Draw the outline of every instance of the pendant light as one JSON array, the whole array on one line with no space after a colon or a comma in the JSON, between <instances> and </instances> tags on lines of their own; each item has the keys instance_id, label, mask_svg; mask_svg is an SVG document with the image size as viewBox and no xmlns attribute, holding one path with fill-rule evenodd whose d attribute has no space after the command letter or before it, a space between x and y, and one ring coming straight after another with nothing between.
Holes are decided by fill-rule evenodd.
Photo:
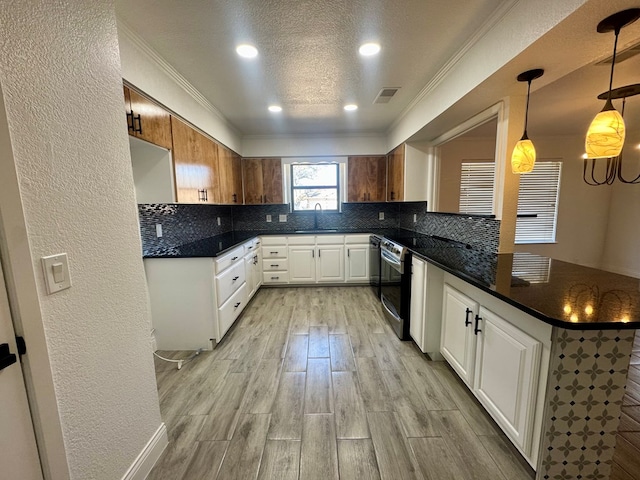
<instances>
[{"instance_id":1,"label":"pendant light","mask_svg":"<svg viewBox=\"0 0 640 480\"><path fill-rule=\"evenodd\" d=\"M593 159L617 157L620 153L624 144L625 136L625 126L623 118L615 109L611 101L611 94L616 56L618 37L621 29L637 20L640 16L640 8L633 8L616 13L602 20L597 27L597 33L607 33L613 31L615 35L614 47L610 74L609 91L604 108L593 120L590 125L586 136L585 147L587 158Z\"/></svg>"},{"instance_id":2,"label":"pendant light","mask_svg":"<svg viewBox=\"0 0 640 480\"><path fill-rule=\"evenodd\" d=\"M527 134L528 115L531 81L540 77L544 74L544 69L534 69L522 73L517 77L517 81L528 83L524 131L522 138L516 144L513 151L511 159L512 171L515 174L527 173L533 170L536 158L536 154L534 146Z\"/></svg>"},{"instance_id":3,"label":"pendant light","mask_svg":"<svg viewBox=\"0 0 640 480\"><path fill-rule=\"evenodd\" d=\"M623 154L622 150L618 156L599 160L604 163L604 171L601 166L596 173L596 164L599 159L591 158L587 158L585 153L583 172L583 180L589 185L596 186L613 184L616 179L623 183L630 184L640 184L640 173L633 179L624 178L623 169ZM621 116L624 118L626 99L640 94L640 84L633 84L607 91L599 95L597 99L604 100L608 98L611 100L622 99Z\"/></svg>"}]
</instances>

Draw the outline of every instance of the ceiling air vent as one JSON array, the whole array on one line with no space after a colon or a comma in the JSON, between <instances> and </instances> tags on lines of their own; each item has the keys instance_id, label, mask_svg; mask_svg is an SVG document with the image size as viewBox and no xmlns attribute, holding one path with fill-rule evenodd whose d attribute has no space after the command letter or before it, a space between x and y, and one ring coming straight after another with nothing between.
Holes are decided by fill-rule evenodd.
<instances>
[{"instance_id":1,"label":"ceiling air vent","mask_svg":"<svg viewBox=\"0 0 640 480\"><path fill-rule=\"evenodd\" d=\"M376 104L383 104L388 103L391 99L397 92L399 89L399 87L384 87L378 94L375 99L373 103Z\"/></svg>"},{"instance_id":2,"label":"ceiling air vent","mask_svg":"<svg viewBox=\"0 0 640 480\"><path fill-rule=\"evenodd\" d=\"M620 51L616 55L616 64L620 63L639 54L640 54L640 43L638 43ZM610 65L612 61L613 57L612 55L600 61L595 63L595 65Z\"/></svg>"}]
</instances>

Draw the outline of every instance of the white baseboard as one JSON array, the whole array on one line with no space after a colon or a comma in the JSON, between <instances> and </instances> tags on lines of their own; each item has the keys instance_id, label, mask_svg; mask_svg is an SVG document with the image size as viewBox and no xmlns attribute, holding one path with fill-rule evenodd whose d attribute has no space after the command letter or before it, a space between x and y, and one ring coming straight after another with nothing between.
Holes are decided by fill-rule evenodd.
<instances>
[{"instance_id":1,"label":"white baseboard","mask_svg":"<svg viewBox=\"0 0 640 480\"><path fill-rule=\"evenodd\" d=\"M121 480L144 480L164 451L168 444L168 439L166 425L163 422L140 453L126 473Z\"/></svg>"}]
</instances>

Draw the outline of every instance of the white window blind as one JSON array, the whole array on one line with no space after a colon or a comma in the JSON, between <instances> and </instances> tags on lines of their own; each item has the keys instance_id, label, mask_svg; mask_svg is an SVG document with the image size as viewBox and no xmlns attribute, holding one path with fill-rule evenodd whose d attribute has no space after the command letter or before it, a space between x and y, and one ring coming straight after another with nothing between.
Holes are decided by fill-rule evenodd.
<instances>
[{"instance_id":1,"label":"white window blind","mask_svg":"<svg viewBox=\"0 0 640 480\"><path fill-rule=\"evenodd\" d=\"M459 212L463 213L484 214L489 215L493 213L493 201L494 179L495 163L486 161L488 162L462 162L461 167L460 197L459 202Z\"/></svg>"},{"instance_id":2,"label":"white window blind","mask_svg":"<svg viewBox=\"0 0 640 480\"><path fill-rule=\"evenodd\" d=\"M516 225L516 243L549 243L555 241L558 201L562 161L537 161L532 172L520 175L520 186L518 202L518 217ZM493 203L494 173L495 166L494 162L462 162L461 167L461 178L459 208L460 213L492 214Z\"/></svg>"},{"instance_id":3,"label":"white window blind","mask_svg":"<svg viewBox=\"0 0 640 480\"><path fill-rule=\"evenodd\" d=\"M554 161L537 161L532 172L521 175L518 205L518 217L516 225L516 243L546 243L555 241L559 188L562 162Z\"/></svg>"}]
</instances>

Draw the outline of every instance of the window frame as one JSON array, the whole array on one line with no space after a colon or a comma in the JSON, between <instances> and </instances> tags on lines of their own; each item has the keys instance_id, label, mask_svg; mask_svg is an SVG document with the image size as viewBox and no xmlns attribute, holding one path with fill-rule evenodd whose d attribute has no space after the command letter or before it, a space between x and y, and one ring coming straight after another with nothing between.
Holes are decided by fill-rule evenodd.
<instances>
[{"instance_id":1,"label":"window frame","mask_svg":"<svg viewBox=\"0 0 640 480\"><path fill-rule=\"evenodd\" d=\"M295 206L295 197L294 192L297 190L335 190L337 204L335 209L323 209L323 212L333 212L337 213L341 211L341 193L340 162L328 162L301 163L293 163L289 164L290 184L291 212L300 213L314 213L314 209L297 209ZM319 166L322 165L329 165L334 166L336 170L335 185L303 186L296 186L295 184L294 167L307 166Z\"/></svg>"}]
</instances>

